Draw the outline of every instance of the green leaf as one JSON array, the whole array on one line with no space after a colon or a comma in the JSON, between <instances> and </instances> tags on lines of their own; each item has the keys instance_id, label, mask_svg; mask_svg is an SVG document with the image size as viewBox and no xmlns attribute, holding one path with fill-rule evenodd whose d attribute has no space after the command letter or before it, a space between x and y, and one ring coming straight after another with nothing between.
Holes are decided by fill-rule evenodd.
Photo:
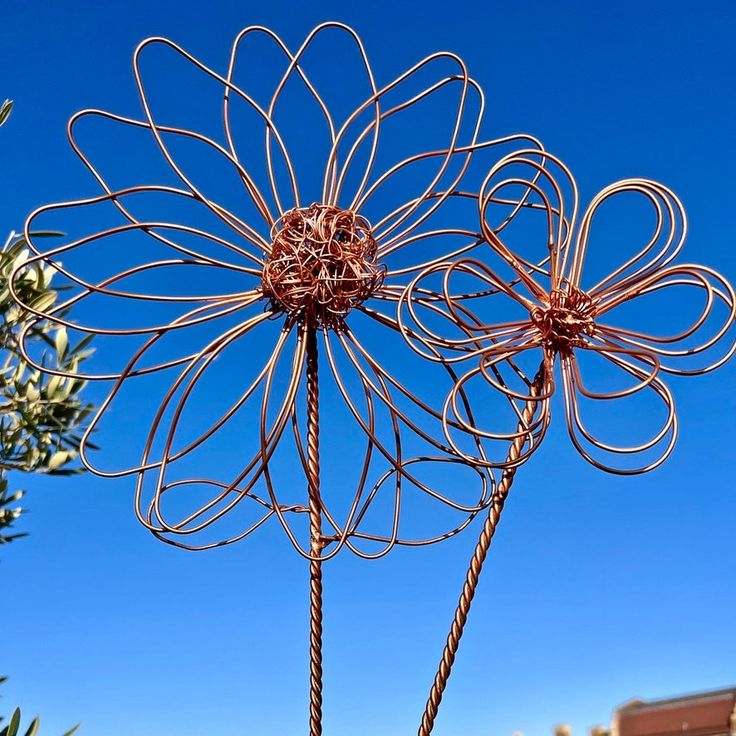
<instances>
[{"instance_id":1,"label":"green leaf","mask_svg":"<svg viewBox=\"0 0 736 736\"><path fill-rule=\"evenodd\" d=\"M29 306L33 309L39 312L43 312L54 304L57 298L57 294L54 292L47 292L40 295L30 302Z\"/></svg>"},{"instance_id":2,"label":"green leaf","mask_svg":"<svg viewBox=\"0 0 736 736\"><path fill-rule=\"evenodd\" d=\"M13 271L21 267L28 259L30 254L28 250L24 249L19 251L16 257L13 262L11 270Z\"/></svg>"},{"instance_id":3,"label":"green leaf","mask_svg":"<svg viewBox=\"0 0 736 736\"><path fill-rule=\"evenodd\" d=\"M81 339L80 342L74 347L73 352L78 353L88 346L92 340L94 336L93 334L90 334Z\"/></svg>"},{"instance_id":4,"label":"green leaf","mask_svg":"<svg viewBox=\"0 0 736 736\"><path fill-rule=\"evenodd\" d=\"M24 736L37 736L40 722L40 718L37 716L31 723Z\"/></svg>"},{"instance_id":5,"label":"green leaf","mask_svg":"<svg viewBox=\"0 0 736 736\"><path fill-rule=\"evenodd\" d=\"M36 387L32 385L28 384L26 388L25 394L27 399L32 402L37 401L40 397L40 393Z\"/></svg>"},{"instance_id":6,"label":"green leaf","mask_svg":"<svg viewBox=\"0 0 736 736\"><path fill-rule=\"evenodd\" d=\"M46 392L48 399L53 401L57 394L61 386L64 379L60 376L54 375L48 382L46 386Z\"/></svg>"},{"instance_id":7,"label":"green leaf","mask_svg":"<svg viewBox=\"0 0 736 736\"><path fill-rule=\"evenodd\" d=\"M65 327L61 327L56 331L55 344L58 359L62 360L66 352L68 345L68 335Z\"/></svg>"},{"instance_id":8,"label":"green leaf","mask_svg":"<svg viewBox=\"0 0 736 736\"><path fill-rule=\"evenodd\" d=\"M62 231L50 230L35 230L30 233L32 237L36 238L55 237L60 237L66 234Z\"/></svg>"},{"instance_id":9,"label":"green leaf","mask_svg":"<svg viewBox=\"0 0 736 736\"><path fill-rule=\"evenodd\" d=\"M2 732L0 732L0 736L17 736L18 731L20 726L21 712L19 708L16 708L14 711L8 724Z\"/></svg>"},{"instance_id":10,"label":"green leaf","mask_svg":"<svg viewBox=\"0 0 736 736\"><path fill-rule=\"evenodd\" d=\"M66 451L61 450L56 452L52 455L48 461L47 465L48 469L53 471L60 467L69 460L70 453Z\"/></svg>"},{"instance_id":11,"label":"green leaf","mask_svg":"<svg viewBox=\"0 0 736 736\"><path fill-rule=\"evenodd\" d=\"M5 123L9 116L11 112L13 104L11 100L6 99L0 107L0 126Z\"/></svg>"}]
</instances>

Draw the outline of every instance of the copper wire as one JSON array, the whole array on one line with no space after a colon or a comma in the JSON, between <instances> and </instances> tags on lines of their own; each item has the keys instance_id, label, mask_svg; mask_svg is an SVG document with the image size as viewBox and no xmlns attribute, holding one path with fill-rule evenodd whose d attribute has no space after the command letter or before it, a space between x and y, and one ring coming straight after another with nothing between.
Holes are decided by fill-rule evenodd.
<instances>
[{"instance_id":1,"label":"copper wire","mask_svg":"<svg viewBox=\"0 0 736 736\"><path fill-rule=\"evenodd\" d=\"M314 327L307 327L307 450L308 485L310 529L312 558L309 562L310 568L310 736L322 736L322 625L323 591L321 550L323 542L322 529L322 507L320 489L319 446L319 396L318 373L318 349Z\"/></svg>"}]
</instances>

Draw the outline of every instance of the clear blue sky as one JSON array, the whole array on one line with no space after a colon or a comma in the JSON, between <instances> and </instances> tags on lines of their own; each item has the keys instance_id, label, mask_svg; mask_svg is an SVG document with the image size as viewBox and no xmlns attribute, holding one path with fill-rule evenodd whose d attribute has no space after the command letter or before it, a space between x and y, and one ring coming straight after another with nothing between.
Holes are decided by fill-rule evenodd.
<instances>
[{"instance_id":1,"label":"clear blue sky","mask_svg":"<svg viewBox=\"0 0 736 736\"><path fill-rule=\"evenodd\" d=\"M692 227L683 260L707 263L736 280L736 222L731 205L736 164L734 4L673 2L453 3L451 16L440 2L323 3L135 0L105 3L4 0L0 8L0 97L13 97L17 107L0 140L0 226L17 229L30 209L47 201L96 194L95 185L72 154L64 134L67 117L88 105L137 115L130 59L135 44L148 35L166 35L213 63L224 66L229 43L240 28L257 22L270 26L295 46L316 22L335 18L358 28L382 81L428 52L445 48L461 54L488 94L487 135L532 131L569 164L580 181L584 200L615 179L643 175L669 184L685 202ZM654 697L736 683L736 640L733 636L736 498L732 458L736 363L704 379L672 381L682 421L681 439L672 459L655 473L632 479L604 476L575 456L560 427L520 475L486 571L436 730L437 736L542 735L556 722L569 721L577 732L609 718L612 706L633 696ZM80 719L89 736L240 734L291 736L306 731L306 566L276 533L209 554L187 554L158 543L133 518L130 484L85 476L71 479L24 478L32 511L22 522L31 537L3 550L0 565L5 616L0 671L12 677L3 690L3 711L15 703L43 715L44 734L55 734ZM476 531L430 550L398 552L374 564L343 556L326 569L325 733L330 736L414 734Z\"/></svg>"}]
</instances>

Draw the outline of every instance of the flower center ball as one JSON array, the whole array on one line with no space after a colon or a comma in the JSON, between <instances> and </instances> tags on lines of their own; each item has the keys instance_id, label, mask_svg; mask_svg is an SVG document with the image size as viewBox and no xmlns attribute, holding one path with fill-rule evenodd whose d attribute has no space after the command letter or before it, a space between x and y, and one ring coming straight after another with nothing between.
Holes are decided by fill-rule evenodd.
<instances>
[{"instance_id":1,"label":"flower center ball","mask_svg":"<svg viewBox=\"0 0 736 736\"><path fill-rule=\"evenodd\" d=\"M339 327L352 308L361 304L380 287L384 276L384 269L377 261L377 247L368 222L356 213L329 205L315 203L306 208L295 208L285 213L274 225L271 232L272 248L263 272L262 285L264 295L271 300L271 308L303 321L313 326Z\"/></svg>"},{"instance_id":2,"label":"flower center ball","mask_svg":"<svg viewBox=\"0 0 736 736\"><path fill-rule=\"evenodd\" d=\"M532 311L531 316L532 321L538 329L546 347L553 351L568 354L575 348L585 344L584 335L592 335L595 328L595 304L587 294L571 285L567 290L553 289L550 294L549 303L545 308L537 308Z\"/></svg>"}]
</instances>

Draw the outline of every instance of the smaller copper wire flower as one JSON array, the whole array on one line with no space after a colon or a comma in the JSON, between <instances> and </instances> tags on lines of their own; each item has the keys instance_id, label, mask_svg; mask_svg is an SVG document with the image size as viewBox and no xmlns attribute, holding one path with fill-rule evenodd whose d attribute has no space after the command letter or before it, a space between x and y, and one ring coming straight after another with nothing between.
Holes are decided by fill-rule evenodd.
<instances>
[{"instance_id":1,"label":"smaller copper wire flower","mask_svg":"<svg viewBox=\"0 0 736 736\"><path fill-rule=\"evenodd\" d=\"M522 432L534 441L527 450L527 458L544 435L550 420L550 400L555 389L554 368L559 365L567 427L574 446L587 461L606 471L621 474L643 473L658 466L670 455L679 430L673 397L661 374L700 375L718 368L734 354L736 342L724 339L736 319L736 294L726 279L708 266L672 263L684 244L687 230L685 212L679 199L667 187L647 179L626 179L602 189L578 219L578 189L570 172L556 156L524 149L503 158L490 170L479 195L480 224L487 243L501 260L498 270L479 260L470 258L431 266L417 276L404 295L401 321L407 338L417 351L431 360L435 350L448 365L471 360L475 365L460 378L445 402L445 426L450 444L467 457L452 437L452 427L458 425L486 440L499 438L469 422L457 397L477 379L516 401L537 401L537 420ZM582 283L592 224L606 202L617 202L631 192L644 198L655 214L651 237L618 267L590 286ZM623 445L600 437L609 427L591 428L583 416L586 403L645 396L650 397L636 415L635 430L659 413L662 419L641 443ZM543 239L550 258L538 264L507 243L510 218L504 210L511 206L542 218L543 233L539 232L539 219L516 229L522 243ZM626 385L593 390L584 379L580 363L591 358L603 358L602 368L613 368L627 380ZM632 325L618 316L625 304L669 294L677 300L639 309ZM535 396L528 390L532 383L517 364L535 351L541 359ZM513 389L503 377L504 365L509 365L527 388ZM695 310L691 321L670 335L666 328L686 311ZM453 336L431 323L438 315L445 326L452 322ZM429 293L442 295L429 304L417 297ZM501 217L492 225L489 215L500 207ZM650 331L643 324L654 315L655 328ZM509 320L501 316L510 307L516 313ZM626 457L645 457L636 466ZM691 303L698 293L702 303Z\"/></svg>"}]
</instances>

